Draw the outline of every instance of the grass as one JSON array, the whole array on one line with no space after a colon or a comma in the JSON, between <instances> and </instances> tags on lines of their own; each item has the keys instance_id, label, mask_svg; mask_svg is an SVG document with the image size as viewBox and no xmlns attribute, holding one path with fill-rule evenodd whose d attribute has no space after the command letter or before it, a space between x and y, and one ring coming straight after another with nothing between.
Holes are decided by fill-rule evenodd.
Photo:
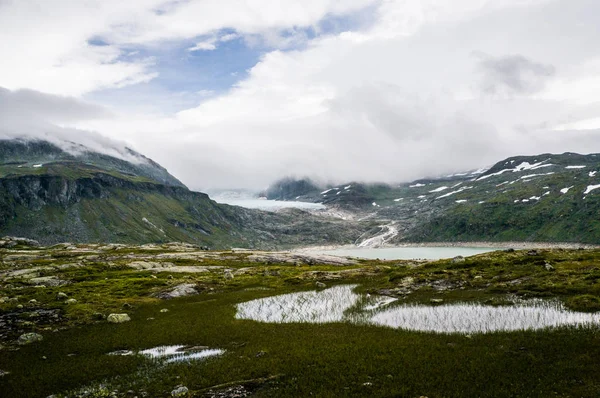
<instances>
[{"instance_id":1,"label":"grass","mask_svg":"<svg viewBox=\"0 0 600 398\"><path fill-rule=\"evenodd\" d=\"M200 263L188 259L170 260L178 265L220 265L235 270L247 268L247 273L226 281L221 272L172 274L133 270L124 265L136 256L154 255L163 251L129 247L109 252L96 251L82 256L62 249L48 250L52 257L38 260L39 265L87 260L84 267L47 271L72 283L63 287L33 288L23 281L4 280L0 286L0 296L17 296L27 312L35 310L26 302L35 297L40 308L59 308L65 319L47 330L38 324L26 327L45 336L42 342L14 350L10 340L0 352L0 369L12 372L0 379L0 392L7 397L41 397L105 384L108 392L117 389L123 397L129 389L153 397L166 397L179 383L189 387L191 396L202 396L212 385L243 384L258 397L338 397L343 396L412 397L549 397L596 397L600 389L600 342L598 329L561 328L552 330L483 334L468 336L410 332L388 328L341 323L321 324L270 324L235 319L235 305L252 299L314 288L315 279L328 283L358 283L362 292L399 289L407 285L406 278L413 278L405 302L428 302L430 298L443 298L445 302L469 301L502 303L509 295L556 297L574 309L597 311L600 250L547 250L532 256L520 251L512 253L499 252L475 256L457 264L444 260L413 267L403 261L386 262L366 261L352 267L269 265L246 262L244 253L233 259L207 259ZM116 357L105 354L122 348L135 350L170 344L200 345L227 350L223 356L190 363L158 366L138 356ZM152 297L152 293L185 282L195 283L202 292L198 296L164 301ZM133 321L118 325L93 320L94 313L128 312ZM73 306L55 300L59 290L78 300ZM0 315L16 311L16 303L0 304ZM10 269L29 267L32 260L14 261ZM355 274L347 273L331 282L332 275L354 268ZM546 262L553 264L553 272L543 267ZM438 290L438 286L455 286L446 290ZM525 278L519 285L510 282ZM97 388L98 396L108 396Z\"/></svg>"}]
</instances>

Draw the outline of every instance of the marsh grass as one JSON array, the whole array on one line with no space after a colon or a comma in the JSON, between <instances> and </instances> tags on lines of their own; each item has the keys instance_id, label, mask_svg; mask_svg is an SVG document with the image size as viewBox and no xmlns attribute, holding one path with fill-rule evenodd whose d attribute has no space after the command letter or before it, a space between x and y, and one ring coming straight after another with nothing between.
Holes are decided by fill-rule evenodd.
<instances>
[{"instance_id":1,"label":"marsh grass","mask_svg":"<svg viewBox=\"0 0 600 398\"><path fill-rule=\"evenodd\" d=\"M464 335L444 335L346 323L307 324L301 323L270 324L235 318L237 304L252 300L314 289L314 282L341 268L251 264L233 261L220 263L230 269L254 267L257 272L239 275L228 282L221 273L168 275L127 269L119 259L110 267L100 259L83 267L57 271L60 276L75 281L70 285L41 289L15 283L16 291L1 287L1 295L19 295L21 304L35 296L44 308L59 308L66 313L66 329L55 332L39 330L45 337L42 342L12 351L10 347L0 350L0 369L12 372L0 379L0 397L41 397L103 383L120 391L145 389L151 397L167 397L176 385L183 384L190 388L192 396L202 396L207 388L240 380L267 379L272 376L280 376L256 387L256 397L339 397L343 396L404 397L597 397L600 390L600 334L597 328L562 327L550 330ZM355 291L360 293L399 288L407 276L415 279L412 293L399 297L402 303L428 303L431 298L443 298L445 304L456 301L485 302L501 305L511 302L506 297L529 297L544 293L566 302L570 309L582 304L581 299L569 304L569 299L581 295L600 296L597 280L600 251L541 251L539 256L527 256L524 252L484 254L456 264L441 260L412 269L404 262L363 262L357 266L373 272L336 278L334 282L323 279L330 287L336 284L359 284ZM227 351L220 357L156 367L151 361L139 356L118 357L106 354L123 349L138 351L162 345L200 345ZM201 294L186 298L163 301L153 298L152 293L188 281L198 284ZM117 325L92 321L91 313L118 311L131 313L132 322ZM435 290L430 283L441 280L454 283L462 281L464 289ZM55 298L59 290L79 300L75 306L57 302ZM0 305L1 311L14 311L14 302ZM280 277L262 273L269 269L278 270ZM552 263L556 270L546 271L544 261ZM595 300L588 297L582 302L587 306ZM125 302L133 306L127 310L121 308Z\"/></svg>"}]
</instances>

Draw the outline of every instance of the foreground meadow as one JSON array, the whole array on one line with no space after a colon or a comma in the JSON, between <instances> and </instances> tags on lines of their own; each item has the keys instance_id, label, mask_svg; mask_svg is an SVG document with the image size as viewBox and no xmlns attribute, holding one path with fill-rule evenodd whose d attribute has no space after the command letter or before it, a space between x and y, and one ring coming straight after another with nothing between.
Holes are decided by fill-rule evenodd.
<instances>
[{"instance_id":1,"label":"foreground meadow","mask_svg":"<svg viewBox=\"0 0 600 398\"><path fill-rule=\"evenodd\" d=\"M367 321L400 308L417 306L438 309L456 304L502 308L524 302L546 302L588 320L600 309L600 250L499 251L466 258L428 262L404 261L350 261L282 253L236 251L212 252L181 244L134 246L112 245L60 245L42 249L19 242L1 250L0 281L0 396L13 397L167 397L172 396L209 397L373 396L392 397L517 397L597 397L600 393L600 328L594 324L570 324L511 331L436 332L418 331ZM293 318L274 297L285 294L298 300L286 310L306 307L310 312L308 318ZM274 311L270 319L254 320L250 302L264 305L258 314ZM330 297L331 303L319 307L319 295L339 291L344 295ZM109 314L127 314L129 321L117 318ZM165 346L178 346L151 351L146 350Z\"/></svg>"}]
</instances>

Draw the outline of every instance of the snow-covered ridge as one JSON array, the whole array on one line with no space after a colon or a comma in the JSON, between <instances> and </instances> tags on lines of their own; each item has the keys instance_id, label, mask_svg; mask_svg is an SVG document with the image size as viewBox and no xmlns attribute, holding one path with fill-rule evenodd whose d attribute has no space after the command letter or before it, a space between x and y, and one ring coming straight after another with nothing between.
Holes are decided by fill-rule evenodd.
<instances>
[{"instance_id":1,"label":"snow-covered ridge","mask_svg":"<svg viewBox=\"0 0 600 398\"><path fill-rule=\"evenodd\" d=\"M504 169L494 173L484 175L476 179L476 181L479 181L487 179L491 177L496 176L503 174L507 172L519 172L529 170L535 170L541 168L554 166L554 164L546 163L551 159L547 159L547 160L540 162L532 164L528 162L523 162L515 167L511 168Z\"/></svg>"}]
</instances>

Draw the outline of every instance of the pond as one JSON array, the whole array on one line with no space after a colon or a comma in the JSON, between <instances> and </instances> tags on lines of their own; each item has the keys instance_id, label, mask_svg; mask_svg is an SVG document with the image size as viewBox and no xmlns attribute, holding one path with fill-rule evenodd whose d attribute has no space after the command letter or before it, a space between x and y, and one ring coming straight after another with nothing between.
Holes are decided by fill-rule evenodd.
<instances>
[{"instance_id":1,"label":"pond","mask_svg":"<svg viewBox=\"0 0 600 398\"><path fill-rule=\"evenodd\" d=\"M413 331L421 331L439 333L459 333L463 334L542 329L563 326L585 327L600 324L600 314L581 313L568 310L558 301L529 300L516 302L511 305L496 306L468 303L445 304L440 305L404 304L392 297L359 294L354 292L356 285L343 285L322 290L288 294L264 298L238 304L236 318L272 323L319 323L344 322L375 325Z\"/></svg>"}]
</instances>

